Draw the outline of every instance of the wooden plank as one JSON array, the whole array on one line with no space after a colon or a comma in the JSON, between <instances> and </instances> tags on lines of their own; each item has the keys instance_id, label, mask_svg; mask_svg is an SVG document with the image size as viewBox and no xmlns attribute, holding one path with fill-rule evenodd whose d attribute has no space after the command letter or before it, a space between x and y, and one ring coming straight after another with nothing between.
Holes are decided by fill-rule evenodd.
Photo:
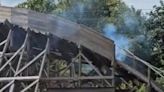
<instances>
[{"instance_id":1,"label":"wooden plank","mask_svg":"<svg viewBox=\"0 0 164 92\"><path fill-rule=\"evenodd\" d=\"M11 12L11 8L9 7L4 6L0 6L0 11Z\"/></svg>"},{"instance_id":2,"label":"wooden plank","mask_svg":"<svg viewBox=\"0 0 164 92\"><path fill-rule=\"evenodd\" d=\"M44 14L29 10L13 8L12 10L11 23L21 26L26 27L24 28L30 27L30 28L38 31L44 33L49 32L59 37L73 42L77 44L80 44L85 47L91 50L92 51L97 53L111 60L114 56L114 54L113 49L115 48L114 45L113 41L107 39L98 33L93 30L89 28L75 23L64 19L56 16L48 15ZM9 12L8 10L7 12ZM5 12L5 9L4 10Z\"/></svg>"},{"instance_id":3,"label":"wooden plank","mask_svg":"<svg viewBox=\"0 0 164 92\"><path fill-rule=\"evenodd\" d=\"M33 11L29 10L28 15L28 24L29 28L33 28L31 29L44 32L48 32L48 27L46 26L50 25L48 22L46 14L40 13Z\"/></svg>"},{"instance_id":4,"label":"wooden plank","mask_svg":"<svg viewBox=\"0 0 164 92\"><path fill-rule=\"evenodd\" d=\"M86 77L53 77L45 78L41 78L41 81L51 81L64 80L91 80L104 79L113 79L113 76L88 76Z\"/></svg>"},{"instance_id":5,"label":"wooden plank","mask_svg":"<svg viewBox=\"0 0 164 92\"><path fill-rule=\"evenodd\" d=\"M114 47L114 43L112 42L106 41L108 40L104 38L98 34L90 30L84 29L86 28L81 28L79 36L80 37L79 39L81 44L86 47L95 52L98 53L103 56L106 57L111 60L114 56L114 50L112 50L116 47Z\"/></svg>"},{"instance_id":6,"label":"wooden plank","mask_svg":"<svg viewBox=\"0 0 164 92\"><path fill-rule=\"evenodd\" d=\"M27 81L34 80L40 78L37 76L23 76L19 77L0 77L0 82L4 82L8 81L17 80Z\"/></svg>"},{"instance_id":7,"label":"wooden plank","mask_svg":"<svg viewBox=\"0 0 164 92\"><path fill-rule=\"evenodd\" d=\"M4 22L7 18L10 22L11 16L11 8L6 7L2 7L1 5L0 10L0 22Z\"/></svg>"},{"instance_id":8,"label":"wooden plank","mask_svg":"<svg viewBox=\"0 0 164 92\"><path fill-rule=\"evenodd\" d=\"M28 10L24 9L18 9L12 8L11 11L11 23L17 25L21 26L22 27L27 28L28 26Z\"/></svg>"},{"instance_id":9,"label":"wooden plank","mask_svg":"<svg viewBox=\"0 0 164 92\"><path fill-rule=\"evenodd\" d=\"M46 92L115 92L114 88L110 87L112 88L69 88L55 89L48 89L48 91Z\"/></svg>"}]
</instances>

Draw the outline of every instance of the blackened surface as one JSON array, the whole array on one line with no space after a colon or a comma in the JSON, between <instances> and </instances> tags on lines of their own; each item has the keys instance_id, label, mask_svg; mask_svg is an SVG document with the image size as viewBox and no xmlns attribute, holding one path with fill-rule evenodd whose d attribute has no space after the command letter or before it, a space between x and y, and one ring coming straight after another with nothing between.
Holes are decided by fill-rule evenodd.
<instances>
[{"instance_id":1,"label":"blackened surface","mask_svg":"<svg viewBox=\"0 0 164 92\"><path fill-rule=\"evenodd\" d=\"M12 39L11 38L12 42L11 40L12 51L13 49L14 51L20 48L22 45L25 39L26 33L26 31L23 31L25 30L17 26L15 26L11 29L13 30Z\"/></svg>"}]
</instances>

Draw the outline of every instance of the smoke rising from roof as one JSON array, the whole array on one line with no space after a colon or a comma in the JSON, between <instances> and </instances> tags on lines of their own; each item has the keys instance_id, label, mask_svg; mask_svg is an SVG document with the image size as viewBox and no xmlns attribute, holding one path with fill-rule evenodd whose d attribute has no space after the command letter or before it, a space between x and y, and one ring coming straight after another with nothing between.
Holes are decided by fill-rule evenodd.
<instances>
[{"instance_id":1,"label":"smoke rising from roof","mask_svg":"<svg viewBox=\"0 0 164 92\"><path fill-rule=\"evenodd\" d=\"M104 35L108 38L114 40L114 41L116 45L116 58L119 60L124 60L125 58L126 57L119 53L122 53L127 54L124 52L122 52L120 48L119 47L127 49L131 48L130 47L130 43L128 39L129 38L127 38L122 35L117 33L117 27L113 24L106 24L103 30L104 31Z\"/></svg>"}]
</instances>

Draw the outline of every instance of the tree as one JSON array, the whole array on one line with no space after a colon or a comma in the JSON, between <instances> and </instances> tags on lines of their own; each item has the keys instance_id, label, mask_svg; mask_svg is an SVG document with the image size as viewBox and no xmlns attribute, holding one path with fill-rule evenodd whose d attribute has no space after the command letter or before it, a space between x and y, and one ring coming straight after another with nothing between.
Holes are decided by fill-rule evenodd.
<instances>
[{"instance_id":1,"label":"tree","mask_svg":"<svg viewBox=\"0 0 164 92\"><path fill-rule=\"evenodd\" d=\"M152 44L151 50L152 49L151 57L151 61L153 61L152 63L156 66L162 69L164 69L164 3L163 1L159 2L162 4L159 6L154 6L154 10L150 12L149 16L150 16L146 23L146 27L148 31L148 33L152 36L150 36ZM160 78L157 78L157 81L164 85L164 79Z\"/></svg>"},{"instance_id":2,"label":"tree","mask_svg":"<svg viewBox=\"0 0 164 92\"><path fill-rule=\"evenodd\" d=\"M126 30L128 31L124 34L127 35L128 38L131 39L131 45L130 49L134 54L135 52L135 55L141 58L146 61L151 62L151 54L152 50L151 49L152 43L149 36L150 36L147 31L145 24L146 20L146 17L142 15L142 11L140 10L136 10L136 9L132 7L130 11L131 11L129 15L126 23L124 24L127 26L125 30ZM130 26L132 28L127 28Z\"/></svg>"},{"instance_id":3,"label":"tree","mask_svg":"<svg viewBox=\"0 0 164 92\"><path fill-rule=\"evenodd\" d=\"M153 45L152 48L152 61L156 62L157 64L155 65L164 69L164 5L162 0L161 2L161 6L155 6L153 11L151 11L150 16L150 18L148 19L146 24L147 28L148 31L151 36L151 40Z\"/></svg>"},{"instance_id":4,"label":"tree","mask_svg":"<svg viewBox=\"0 0 164 92\"><path fill-rule=\"evenodd\" d=\"M115 17L118 16L119 7L120 9L126 5L120 0L57 0L57 2L56 2L52 0L28 0L28 1L23 3L17 6L20 8L25 8L41 12L51 13L65 18L78 23L86 25L95 29L97 29L102 32L103 31L101 31L105 23L110 22L118 21L115 18ZM122 5L122 7L119 6Z\"/></svg>"},{"instance_id":5,"label":"tree","mask_svg":"<svg viewBox=\"0 0 164 92\"><path fill-rule=\"evenodd\" d=\"M16 7L23 8L34 10L40 12L49 13L53 11L55 8L56 10L56 8L55 4L52 3L48 0L26 0L28 1L21 4L20 4Z\"/></svg>"},{"instance_id":6,"label":"tree","mask_svg":"<svg viewBox=\"0 0 164 92\"><path fill-rule=\"evenodd\" d=\"M108 20L114 19L116 19L111 17L115 17L116 13L118 10L119 4L121 4L120 0L62 0L66 2L63 2L58 4L57 6L61 7L62 6L68 6L66 7L65 7L64 11L61 12L62 9L60 8L56 10L54 10L54 13L65 18L73 21L82 24L86 25L95 29L97 29L102 32L101 30L102 30L104 24L107 23ZM57 13L58 12L60 13Z\"/></svg>"}]
</instances>

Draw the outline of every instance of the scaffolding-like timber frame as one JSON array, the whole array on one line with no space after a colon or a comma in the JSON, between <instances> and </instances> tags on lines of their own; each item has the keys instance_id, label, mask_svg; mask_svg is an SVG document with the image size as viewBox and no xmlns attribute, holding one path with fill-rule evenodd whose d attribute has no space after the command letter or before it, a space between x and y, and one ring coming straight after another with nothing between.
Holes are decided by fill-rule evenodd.
<instances>
[{"instance_id":1,"label":"scaffolding-like timber frame","mask_svg":"<svg viewBox=\"0 0 164 92\"><path fill-rule=\"evenodd\" d=\"M62 81L66 80L67 81L71 80L72 81L76 81L74 84L73 82L74 87L72 88L79 88L83 87L81 85L82 80L99 80L104 81L105 85L104 87L114 88L114 70L112 67L112 75L103 75L95 65L92 64L92 60L91 62L82 52L82 49L80 43L79 46L79 52L75 58L72 58L72 62L69 63L64 69L56 71L56 72L54 73L59 74L60 71L63 71L60 76L58 75L54 76L56 77L51 77L48 72L50 71L44 66L48 65L49 67L48 63L49 61L47 55L49 54L50 50L49 46L50 42L50 36L48 32L46 35L47 39L45 47L45 49L43 50L37 55L32 59L22 66L22 63L24 63L23 59L26 54L28 50L29 41L31 30L28 28L26 31L26 36L22 45L18 50L13 53L14 52L7 52L8 47L9 48L12 38L13 29L11 28L6 39L0 43L0 46L3 46L3 50L0 54L1 58L0 59L0 73L2 74L5 69L5 71L7 70L12 72L14 74L11 76L1 76L0 79L1 89L0 87L0 92L6 91L6 90L10 92L16 92L13 90L17 90L16 87L16 83L19 82L20 82L21 86L19 91L21 92L25 92L29 90L33 90L35 92L40 92L40 82L51 81ZM96 76L81 76L82 72L82 60L86 63L97 73ZM35 73L38 75L23 75L23 72L26 70L35 63L37 63L35 62L40 63L39 65L40 67L38 72ZM65 72L70 71L70 76L62 76ZM75 63L78 63L79 67L78 68L75 68ZM16 63L17 64L15 68L14 66L13 68L12 63ZM18 60L14 60L18 55L19 59ZM42 77L43 73L47 76L46 77ZM75 73L76 69L77 69L78 73L77 74ZM112 64L113 67L114 63L114 58ZM112 80L112 82L110 81L108 80ZM5 61L5 62L2 61L6 60Z\"/></svg>"},{"instance_id":2,"label":"scaffolding-like timber frame","mask_svg":"<svg viewBox=\"0 0 164 92\"><path fill-rule=\"evenodd\" d=\"M112 89L119 86L116 80L120 80L119 84L125 83L132 92L135 90L128 82L127 75L140 82L143 83L143 82L147 84L148 92L153 89L159 92L163 92L163 90L156 84L151 76L154 73L164 78L164 72L160 69L152 65L136 56L132 53L127 50L121 49L119 50L123 50L127 53L125 56L134 60L133 63L134 63L132 67L125 62L120 62L117 60L115 60L115 45L113 40L107 39L103 36L94 30L83 25L75 23L59 17L47 14L38 13L30 10L14 8L4 7L0 7L0 20L1 24L6 18L10 23L4 24L10 28L9 30L4 30L4 25L0 25L2 26L0 33L7 38L5 39L1 39L0 46L0 91L11 92L18 92L23 91L37 92L45 90L47 92L51 92L54 90L55 92L70 92L74 91L81 92L86 92L90 90L98 92L106 92L105 89L112 87ZM69 45L73 43L73 49L68 49L72 51L63 50L65 51L58 51L54 50L50 51L52 43L47 42L52 40L46 32L50 33L62 42L64 38L65 41ZM18 44L16 43L13 44L13 35L15 31L11 28L14 26L17 26L22 28L22 31L26 33L26 38L23 34L22 38L24 41L19 48L14 51L10 50L13 45L13 47ZM43 41L45 47L41 48L35 47L30 47L32 41L30 40L31 30L36 31L33 33L40 34L46 36L46 42ZM83 63L89 65L94 71L95 75L91 76L83 74ZM136 68L136 64L139 62L148 67L145 73ZM101 71L102 66L96 66L94 63L102 65L107 65L107 67L105 66L110 74L111 75L106 75ZM59 66L61 62L58 57L62 57L62 64L66 62L65 67L60 68ZM85 90L85 87L106 87L103 89L99 89L101 90L90 88ZM32 50L38 50L39 53L35 54L29 52ZM54 54L53 62L48 58ZM74 54L73 57L64 57L70 54ZM50 70L51 66L55 66L55 70ZM59 49L63 48L62 43L61 46L54 49ZM77 55L76 51L78 46L79 53ZM48 88L52 86L59 89ZM50 91L44 89L53 89ZM135 80L131 82L135 84ZM61 55L66 52L66 55ZM70 90L67 91L67 86ZM61 25L57 24L61 22ZM27 28L31 29L23 30ZM8 32L8 37L6 33L6 32ZM40 43L36 41L35 43ZM12 25L9 24L12 23Z\"/></svg>"}]
</instances>

